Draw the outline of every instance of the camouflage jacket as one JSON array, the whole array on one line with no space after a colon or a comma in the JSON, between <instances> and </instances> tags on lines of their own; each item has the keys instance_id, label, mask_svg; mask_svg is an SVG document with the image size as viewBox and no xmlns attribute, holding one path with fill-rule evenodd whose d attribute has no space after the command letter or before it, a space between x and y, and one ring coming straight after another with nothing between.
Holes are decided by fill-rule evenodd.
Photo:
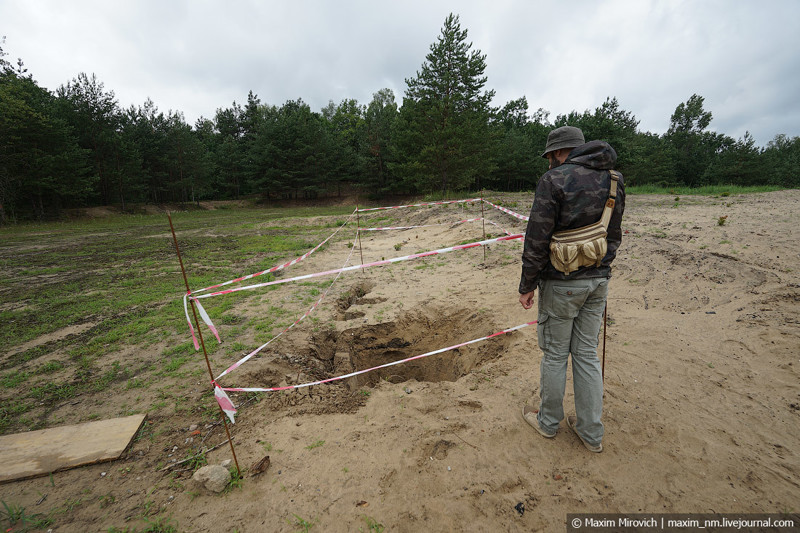
<instances>
[{"instance_id":1,"label":"camouflage jacket","mask_svg":"<svg viewBox=\"0 0 800 533\"><path fill-rule=\"evenodd\" d=\"M610 267L621 241L621 222L624 210L625 196L623 179L619 181L616 202L609 225L607 239L607 253L599 267L583 267L568 276L556 270L549 261L549 243L554 232L582 227L597 222L601 217L610 189L610 174L608 170L614 168L617 156L613 148L607 143L600 141L592 141L572 150L564 164L550 170L542 176L538 183L525 236L522 260L522 273L519 290L522 295L537 288L540 279L580 279L602 277L610 277Z\"/></svg>"}]
</instances>

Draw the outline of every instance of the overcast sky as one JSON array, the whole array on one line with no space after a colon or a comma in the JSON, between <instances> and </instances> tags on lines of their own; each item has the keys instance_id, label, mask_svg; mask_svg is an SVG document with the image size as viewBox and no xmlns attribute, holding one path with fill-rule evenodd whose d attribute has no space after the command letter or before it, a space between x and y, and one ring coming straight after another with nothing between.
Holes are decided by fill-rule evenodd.
<instances>
[{"instance_id":1,"label":"overcast sky","mask_svg":"<svg viewBox=\"0 0 800 533\"><path fill-rule=\"evenodd\" d=\"M416 75L450 11L457 15L473 46L487 56L487 88L496 90L495 106L526 95L531 113L540 107L550 112L551 121L559 114L596 108L608 97L617 97L621 107L638 117L641 130L664 134L675 107L695 93L705 97L705 110L714 114L710 129L738 138L748 130L762 147L778 133L800 136L800 0L577 0L505 0L444 2L436 0L291 0L277 1L143 0L0 0L0 36L7 36L4 48L13 64L20 56L39 84L53 90L84 72L95 75L125 108L152 99L161 111L178 110L192 125L200 115L212 119L217 109L245 102L250 89L265 103L276 105L302 97L316 112L329 102L352 98L367 105L376 91L390 87L401 105L407 79Z\"/></svg>"}]
</instances>

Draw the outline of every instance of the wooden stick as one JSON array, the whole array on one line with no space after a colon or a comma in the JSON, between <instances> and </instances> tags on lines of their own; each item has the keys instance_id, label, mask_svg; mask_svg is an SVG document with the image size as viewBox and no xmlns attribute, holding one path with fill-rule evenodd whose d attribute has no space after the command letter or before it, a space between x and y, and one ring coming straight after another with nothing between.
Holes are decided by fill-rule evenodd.
<instances>
[{"instance_id":1,"label":"wooden stick","mask_svg":"<svg viewBox=\"0 0 800 533\"><path fill-rule=\"evenodd\" d=\"M483 233L483 240L486 240L485 223L484 204L483 199L485 191L482 191L481 196L480 202L481 206L482 221ZM483 246L483 253L484 265L486 261L486 248L487 247Z\"/></svg>"},{"instance_id":2,"label":"wooden stick","mask_svg":"<svg viewBox=\"0 0 800 533\"><path fill-rule=\"evenodd\" d=\"M189 297L193 313L195 324L207 366L207 368L211 382L213 382L214 378L199 322L197 315L195 303L193 299ZM167 214L173 238L176 251L179 261L186 288L187 294L191 293L188 282L187 276L182 259L173 223L171 218L171 214L167 210ZM216 402L218 406L228 439L236 468L238 476L241 477L241 473L226 418L225 414L218 402Z\"/></svg>"},{"instance_id":3,"label":"wooden stick","mask_svg":"<svg viewBox=\"0 0 800 533\"><path fill-rule=\"evenodd\" d=\"M606 348L606 337L607 315L607 302L604 309L603 318L603 347L602 358L601 373L603 384L604 382L604 375Z\"/></svg>"},{"instance_id":4,"label":"wooden stick","mask_svg":"<svg viewBox=\"0 0 800 533\"><path fill-rule=\"evenodd\" d=\"M360 236L360 222L359 207L357 203L356 213L357 215L357 236L359 248L361 262L362 270L362 275L364 271L363 268L364 263L363 260L363 253L361 241Z\"/></svg>"}]
</instances>

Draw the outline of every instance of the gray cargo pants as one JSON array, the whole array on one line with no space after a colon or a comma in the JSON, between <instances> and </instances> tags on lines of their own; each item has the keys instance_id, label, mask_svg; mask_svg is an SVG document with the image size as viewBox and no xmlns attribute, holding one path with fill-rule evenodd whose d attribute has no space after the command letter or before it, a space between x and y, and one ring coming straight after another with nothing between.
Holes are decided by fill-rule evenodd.
<instances>
[{"instance_id":1,"label":"gray cargo pants","mask_svg":"<svg viewBox=\"0 0 800 533\"><path fill-rule=\"evenodd\" d=\"M597 355L598 337L608 292L608 278L592 278L576 280L541 280L539 287L538 314L538 344L542 351L540 393L541 399L538 416L539 424L545 431L555 433L564 417L563 403L568 356L572 354L573 384L577 419L576 430L587 443L597 446L602 441L604 429L601 419L602 413L603 387L600 362Z\"/></svg>"}]
</instances>

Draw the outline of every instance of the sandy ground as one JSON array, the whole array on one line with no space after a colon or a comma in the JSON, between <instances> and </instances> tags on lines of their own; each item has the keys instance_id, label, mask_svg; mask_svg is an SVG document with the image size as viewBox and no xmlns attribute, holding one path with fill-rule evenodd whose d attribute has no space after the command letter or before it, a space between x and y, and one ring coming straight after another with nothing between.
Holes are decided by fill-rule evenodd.
<instances>
[{"instance_id":1,"label":"sandy ground","mask_svg":"<svg viewBox=\"0 0 800 533\"><path fill-rule=\"evenodd\" d=\"M156 471L174 449L186 449L191 420L156 440L137 440L124 460L0 486L0 495L34 510L43 492L55 503L83 496L87 502L57 519L54 531L105 531L110 527L143 527L143 520L168 515L181 531L298 531L311 524L313 531L369 531L377 523L389 531L564 531L567 512L798 512L800 485L800 289L797 272L800 261L800 191L721 197L629 197L623 226L624 236L610 286L605 363L604 452L592 455L564 424L554 439L544 439L520 419L522 404L537 402L540 357L535 327L344 382L285 393L265 393L240 409L233 433L239 463L244 470L269 454L270 468L220 496L192 488L188 480ZM535 309L525 312L517 301L521 243L511 241L476 249L342 275L315 314L223 380L226 386L271 386L307 382L466 341L536 319ZM480 223L447 224L480 213L479 206L394 210L392 225L445 223L428 228L365 233L362 242L365 263L482 238ZM288 276L340 267L351 250L342 241L286 272ZM278 290L264 293L259 305L242 305L241 313L264 313L285 294ZM524 231L524 223L494 209L488 216L512 232ZM527 214L531 197L506 196L515 211ZM208 443L222 442L224 433L220 426L204 431ZM210 464L232 457L228 447L209 452ZM572 380L568 378L565 408L572 413ZM387 225L378 213L365 220L365 225ZM214 360L219 370L233 361Z\"/></svg>"}]
</instances>

